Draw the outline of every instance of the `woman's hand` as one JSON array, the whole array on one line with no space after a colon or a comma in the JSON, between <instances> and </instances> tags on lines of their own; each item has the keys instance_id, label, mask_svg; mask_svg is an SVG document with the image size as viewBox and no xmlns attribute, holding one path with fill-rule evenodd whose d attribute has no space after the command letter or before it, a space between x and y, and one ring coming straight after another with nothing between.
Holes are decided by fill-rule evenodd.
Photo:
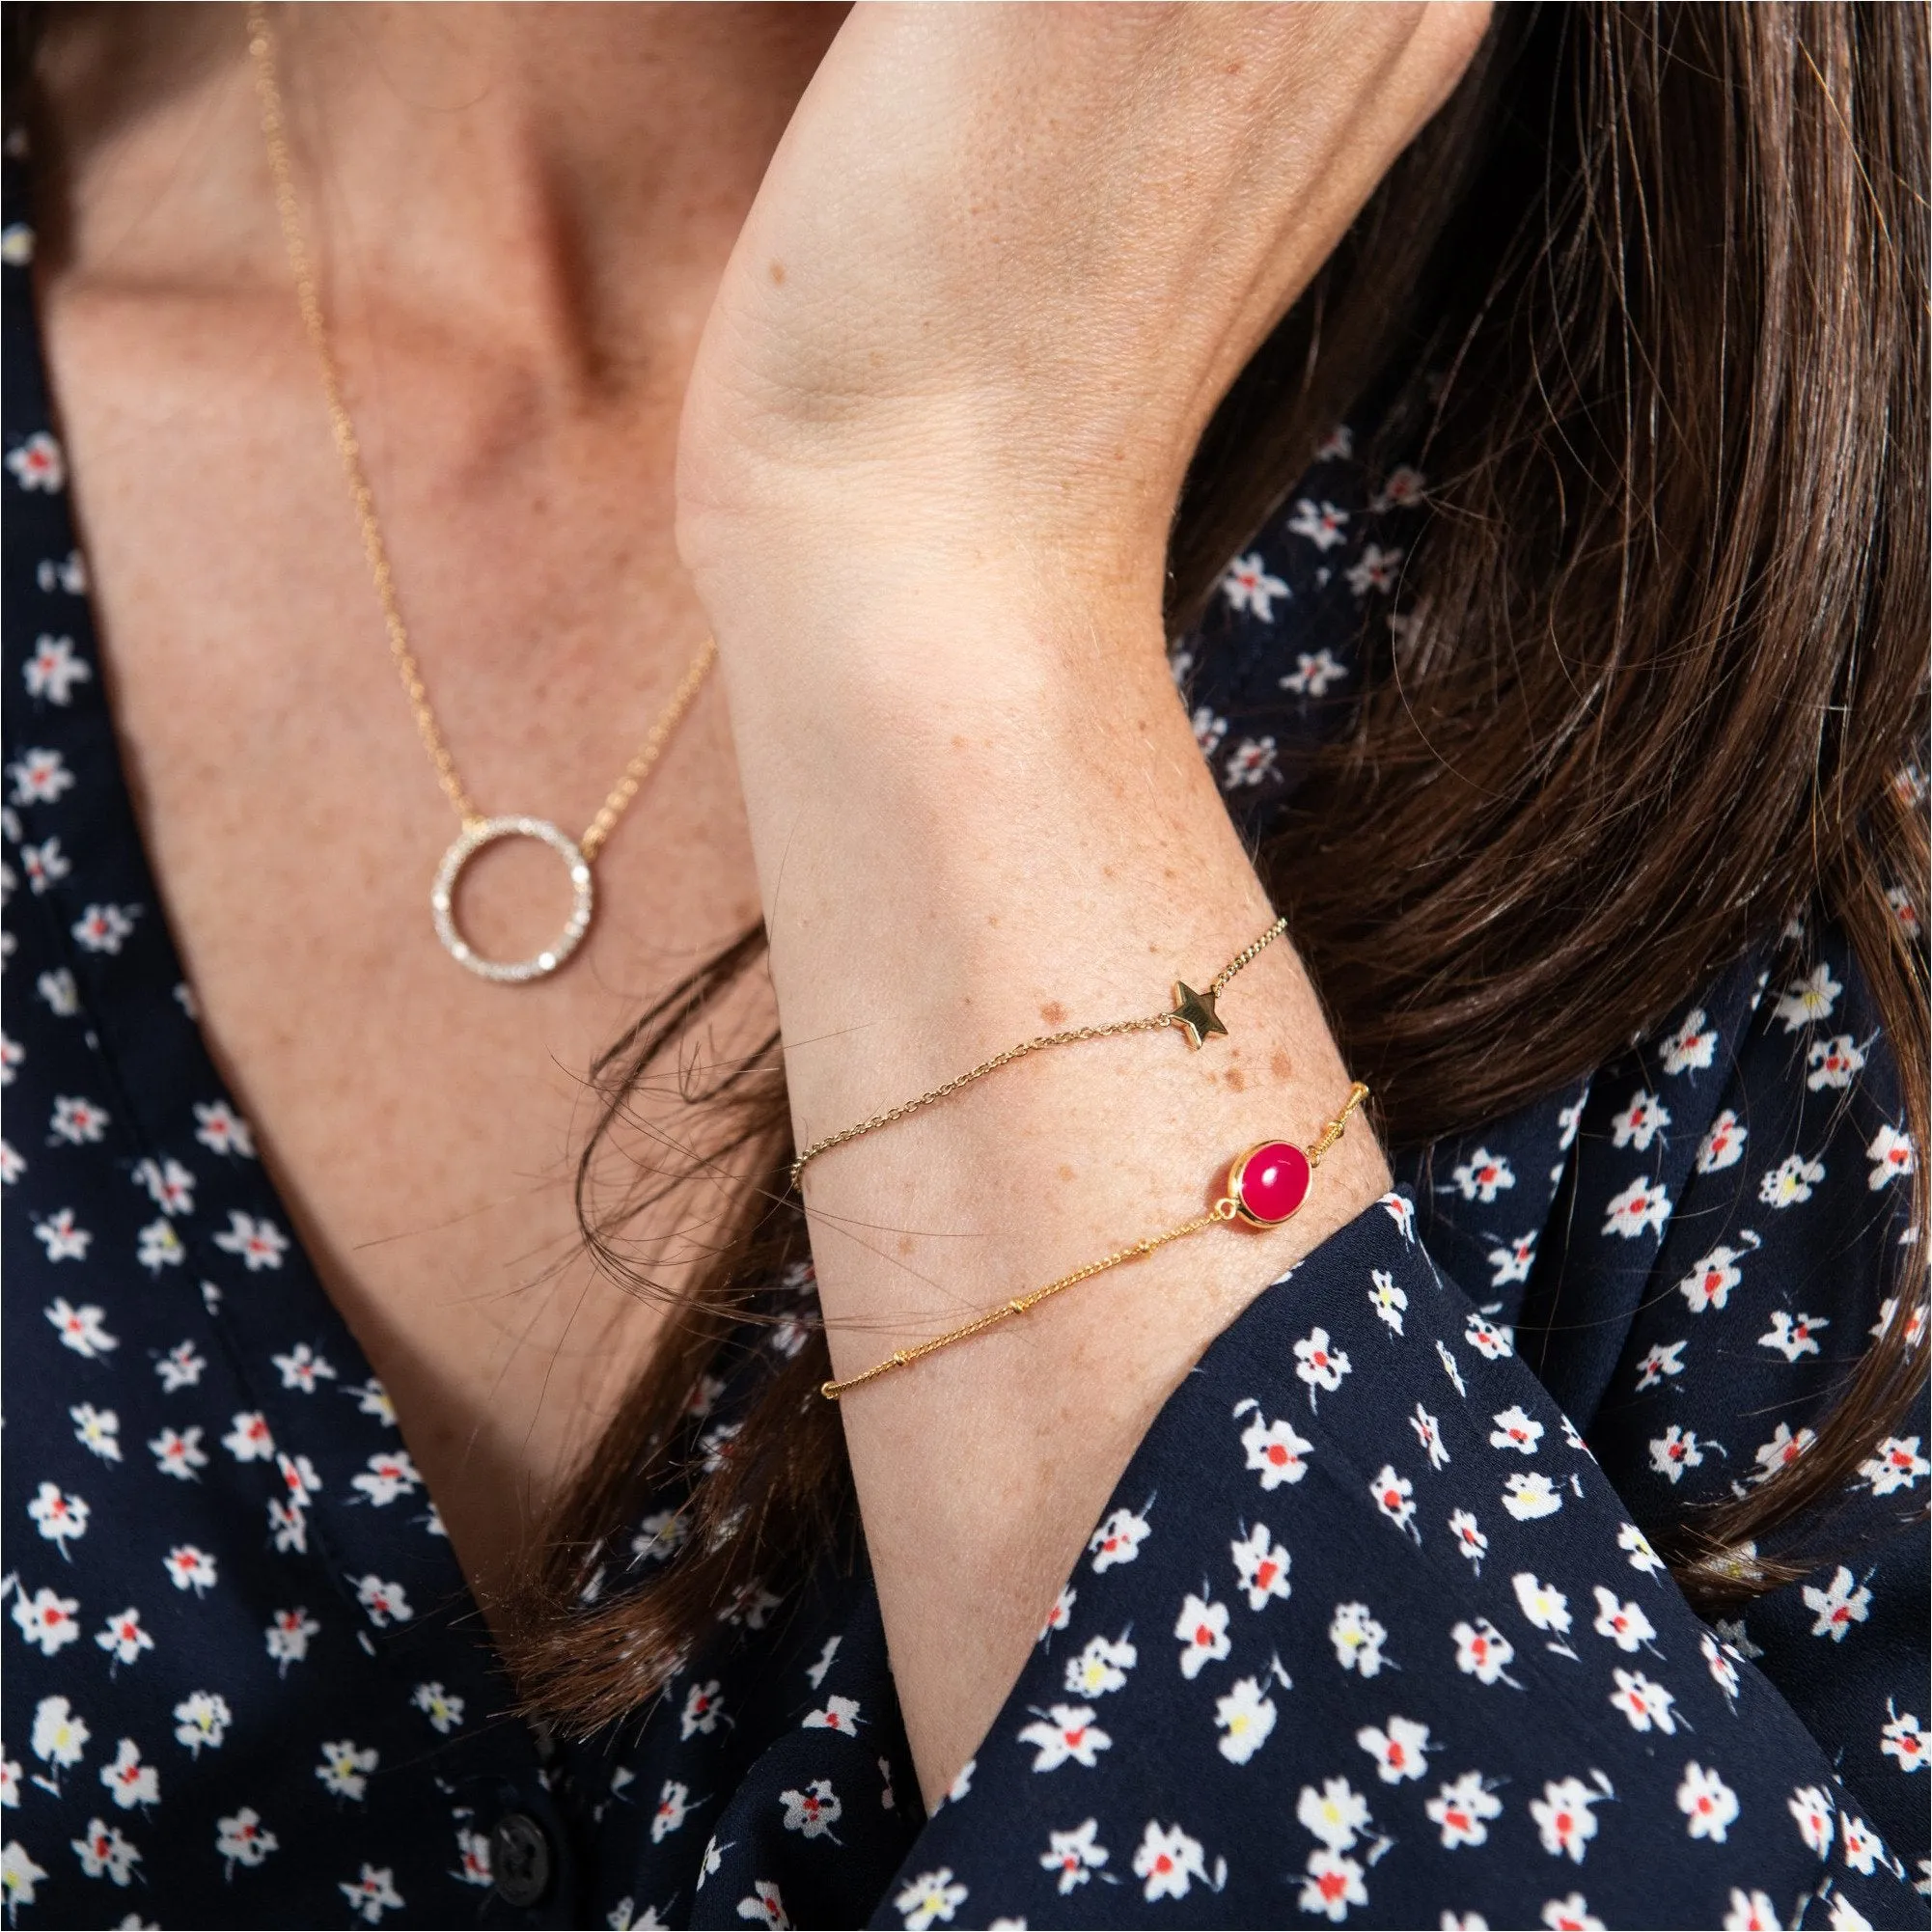
<instances>
[{"instance_id":1,"label":"woman's hand","mask_svg":"<svg viewBox=\"0 0 1932 1932\"><path fill-rule=\"evenodd\" d=\"M722 285L688 395L678 473L681 542L708 600L744 586L748 542L769 556L781 534L809 553L826 537L1024 549L1034 568L1157 586L1162 543L1185 467L1215 402L1330 250L1393 160L1454 86L1487 22L1481 0L1433 0L1433 4L859 6L810 86L773 161Z\"/></svg>"},{"instance_id":2,"label":"woman's hand","mask_svg":"<svg viewBox=\"0 0 1932 1932\"><path fill-rule=\"evenodd\" d=\"M1161 654L1166 525L1195 440L1222 390L1449 85L1483 20L1480 8L1441 6L860 8L843 27L777 153L717 297L687 400L679 462L679 540L717 632L763 897L798 1144L866 1118L1046 1027L1155 1011L1176 977L1200 985L1274 917L1194 740ZM1113 1485L1174 1383L1249 1300L1388 1185L1382 1154L1359 1122L1295 1220L1266 1235L1219 1228L1083 1284L1020 1319L855 1392L842 1411L908 1734L928 1800L942 1792L990 1724ZM1171 1032L1037 1055L933 1109L814 1162L805 1188L835 1373L843 1378L1115 1249L1201 1213L1237 1151L1277 1135L1307 1143L1344 1100L1349 1079L1291 945L1265 951L1222 999L1230 1035L1195 1055Z\"/></svg>"}]
</instances>

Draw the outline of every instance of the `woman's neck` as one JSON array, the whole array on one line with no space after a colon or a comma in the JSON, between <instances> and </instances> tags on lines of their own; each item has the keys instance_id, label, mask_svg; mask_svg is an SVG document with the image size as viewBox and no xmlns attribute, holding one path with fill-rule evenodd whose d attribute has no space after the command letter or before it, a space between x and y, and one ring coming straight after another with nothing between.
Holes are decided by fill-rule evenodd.
<instances>
[{"instance_id":1,"label":"woman's neck","mask_svg":"<svg viewBox=\"0 0 1932 1932\"><path fill-rule=\"evenodd\" d=\"M538 379L589 400L641 371L683 364L768 158L844 11L836 6L370 5L270 10L309 227L342 327L367 322L367 305L435 319L435 327L518 348ZM44 50L43 201L54 219L43 258L79 281L197 294L271 286L284 298L287 273L268 189L241 7L76 10L50 32Z\"/></svg>"}]
</instances>

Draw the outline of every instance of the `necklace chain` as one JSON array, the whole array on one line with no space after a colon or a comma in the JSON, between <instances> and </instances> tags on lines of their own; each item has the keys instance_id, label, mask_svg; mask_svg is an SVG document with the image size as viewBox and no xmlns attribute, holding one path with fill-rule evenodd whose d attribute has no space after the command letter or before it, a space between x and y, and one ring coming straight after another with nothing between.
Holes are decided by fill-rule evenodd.
<instances>
[{"instance_id":1,"label":"necklace chain","mask_svg":"<svg viewBox=\"0 0 1932 1932\"><path fill-rule=\"evenodd\" d=\"M250 0L247 20L263 137L281 228L303 325L318 367L335 445L349 489L364 550L384 621L390 650L420 737L445 795L468 828L485 819L465 785L433 710L396 592L393 571L322 308L295 189L284 109L266 10L260 0ZM664 747L701 689L716 656L714 640L707 637L577 844L586 860L593 860L663 752Z\"/></svg>"}]
</instances>

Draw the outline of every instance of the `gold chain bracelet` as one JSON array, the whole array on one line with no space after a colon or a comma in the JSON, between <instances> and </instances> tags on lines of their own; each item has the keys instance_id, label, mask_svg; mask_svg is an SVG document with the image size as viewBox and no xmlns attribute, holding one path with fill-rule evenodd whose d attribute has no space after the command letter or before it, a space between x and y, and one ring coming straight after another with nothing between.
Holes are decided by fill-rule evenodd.
<instances>
[{"instance_id":1,"label":"gold chain bracelet","mask_svg":"<svg viewBox=\"0 0 1932 1932\"><path fill-rule=\"evenodd\" d=\"M897 1351L872 1367L843 1380L826 1380L819 1388L824 1398L836 1401L851 1391L1024 1314L1082 1281L1152 1254L1164 1246L1237 1218L1254 1227L1267 1229L1284 1223L1304 1204L1313 1171L1345 1132L1349 1118L1370 1093L1366 1085L1356 1081L1341 1108L1306 1150L1286 1141L1271 1140L1252 1145L1229 1165L1223 1196L1203 1214L1141 1240L1060 1277L1037 1289L1013 1298L958 1328L925 1341Z\"/></svg>"},{"instance_id":2,"label":"gold chain bracelet","mask_svg":"<svg viewBox=\"0 0 1932 1932\"><path fill-rule=\"evenodd\" d=\"M1176 980L1172 1007L1155 1014L1098 1025L1077 1027L1036 1036L1010 1047L955 1077L909 1100L812 1144L794 1157L790 1170L790 1185L796 1188L807 1164L827 1151L901 1120L1019 1060L1048 1048L1131 1034L1177 1028L1184 1032L1192 1048L1199 1049L1209 1035L1228 1034L1214 1005L1232 979L1286 929L1286 918L1278 918L1265 932L1235 955L1201 992Z\"/></svg>"}]
</instances>

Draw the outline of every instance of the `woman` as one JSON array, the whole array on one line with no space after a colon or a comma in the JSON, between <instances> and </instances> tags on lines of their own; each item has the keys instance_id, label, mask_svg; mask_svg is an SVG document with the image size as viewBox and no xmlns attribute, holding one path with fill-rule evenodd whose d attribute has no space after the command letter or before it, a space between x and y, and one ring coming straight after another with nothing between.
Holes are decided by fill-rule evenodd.
<instances>
[{"instance_id":1,"label":"woman","mask_svg":"<svg viewBox=\"0 0 1932 1932\"><path fill-rule=\"evenodd\" d=\"M8 592L15 900L12 1178L8 1904L19 1922L333 1923L1917 1923L1924 1623L1915 1135L1922 1140L1922 153L1920 10L129 10L33 22L33 217L8 210ZM1138 1028L1038 1049L937 1093L1015 1043L1134 1017Z\"/></svg>"}]
</instances>

